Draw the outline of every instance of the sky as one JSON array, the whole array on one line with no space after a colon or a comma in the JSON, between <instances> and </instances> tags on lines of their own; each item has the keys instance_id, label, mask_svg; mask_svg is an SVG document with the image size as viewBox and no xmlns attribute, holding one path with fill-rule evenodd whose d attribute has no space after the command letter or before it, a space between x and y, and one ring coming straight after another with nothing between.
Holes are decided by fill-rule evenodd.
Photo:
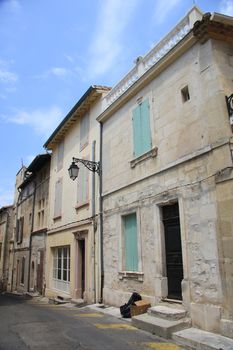
<instances>
[{"instance_id":1,"label":"sky","mask_svg":"<svg viewBox=\"0 0 233 350\"><path fill-rule=\"evenodd\" d=\"M233 0L75 0L0 0L0 165L0 207L13 203L13 197L16 173L20 170L22 165L28 166L36 155L44 153L43 145L54 130L89 87L91 85L113 86L134 66L133 61L140 55L144 56L192 7L194 3L204 12L219 12L233 16Z\"/></svg>"}]
</instances>

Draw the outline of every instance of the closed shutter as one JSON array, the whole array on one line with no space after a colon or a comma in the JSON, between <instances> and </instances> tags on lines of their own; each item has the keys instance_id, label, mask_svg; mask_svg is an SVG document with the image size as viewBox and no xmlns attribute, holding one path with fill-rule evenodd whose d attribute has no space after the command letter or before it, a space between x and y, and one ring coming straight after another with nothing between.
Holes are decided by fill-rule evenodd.
<instances>
[{"instance_id":1,"label":"closed shutter","mask_svg":"<svg viewBox=\"0 0 233 350\"><path fill-rule=\"evenodd\" d=\"M61 170L63 166L64 150L64 140L60 142L58 146L57 153L57 171Z\"/></svg>"},{"instance_id":2,"label":"closed shutter","mask_svg":"<svg viewBox=\"0 0 233 350\"><path fill-rule=\"evenodd\" d=\"M138 249L137 232L137 228L136 213L134 213L124 217L124 231L125 241L124 239L125 247L125 270L128 271L138 271Z\"/></svg>"},{"instance_id":3,"label":"closed shutter","mask_svg":"<svg viewBox=\"0 0 233 350\"><path fill-rule=\"evenodd\" d=\"M151 132L150 123L150 110L149 101L145 100L137 107L133 110L133 124L134 146L134 156L137 157L148 151L152 148Z\"/></svg>"},{"instance_id":4,"label":"closed shutter","mask_svg":"<svg viewBox=\"0 0 233 350\"><path fill-rule=\"evenodd\" d=\"M54 211L54 217L58 217L61 216L62 212L62 178L59 178L57 182L56 181L55 190L55 194Z\"/></svg>"},{"instance_id":5,"label":"closed shutter","mask_svg":"<svg viewBox=\"0 0 233 350\"><path fill-rule=\"evenodd\" d=\"M89 112L82 117L80 127L80 151L85 148L85 147L88 143L89 135Z\"/></svg>"},{"instance_id":6,"label":"closed shutter","mask_svg":"<svg viewBox=\"0 0 233 350\"><path fill-rule=\"evenodd\" d=\"M80 205L87 203L89 199L89 176L90 172L85 166L81 165L80 167L78 179L77 184L77 204Z\"/></svg>"}]
</instances>

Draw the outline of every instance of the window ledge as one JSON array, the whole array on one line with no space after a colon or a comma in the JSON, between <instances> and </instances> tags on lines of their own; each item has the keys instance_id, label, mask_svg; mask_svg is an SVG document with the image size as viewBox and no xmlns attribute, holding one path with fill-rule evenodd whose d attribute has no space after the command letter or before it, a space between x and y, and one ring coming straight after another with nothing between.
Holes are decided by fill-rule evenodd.
<instances>
[{"instance_id":1,"label":"window ledge","mask_svg":"<svg viewBox=\"0 0 233 350\"><path fill-rule=\"evenodd\" d=\"M132 169L133 168L139 163L147 159L151 158L155 158L157 156L158 148L159 147L155 147L153 148L149 151L134 159L130 161L130 165Z\"/></svg>"},{"instance_id":2,"label":"window ledge","mask_svg":"<svg viewBox=\"0 0 233 350\"><path fill-rule=\"evenodd\" d=\"M77 210L81 209L85 207L88 207L89 205L89 200L88 202L80 203L75 206L76 211Z\"/></svg>"},{"instance_id":3,"label":"window ledge","mask_svg":"<svg viewBox=\"0 0 233 350\"><path fill-rule=\"evenodd\" d=\"M53 221L57 221L57 220L61 219L62 215L58 215L58 216L53 217Z\"/></svg>"},{"instance_id":4,"label":"window ledge","mask_svg":"<svg viewBox=\"0 0 233 350\"><path fill-rule=\"evenodd\" d=\"M143 281L144 274L143 272L129 271L122 271L118 272L119 279L122 280L126 278L127 279L134 279L139 281Z\"/></svg>"}]
</instances>

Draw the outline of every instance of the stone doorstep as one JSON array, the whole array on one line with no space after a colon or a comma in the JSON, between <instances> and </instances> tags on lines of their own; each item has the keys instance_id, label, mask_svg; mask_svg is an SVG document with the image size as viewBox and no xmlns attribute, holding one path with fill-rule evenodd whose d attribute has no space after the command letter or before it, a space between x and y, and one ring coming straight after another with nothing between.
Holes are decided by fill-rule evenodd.
<instances>
[{"instance_id":1,"label":"stone doorstep","mask_svg":"<svg viewBox=\"0 0 233 350\"><path fill-rule=\"evenodd\" d=\"M184 330L173 333L172 338L179 345L188 347L189 349L200 350L233 350L233 339L228 338L218 334L212 333L195 328L190 328Z\"/></svg>"},{"instance_id":2,"label":"stone doorstep","mask_svg":"<svg viewBox=\"0 0 233 350\"><path fill-rule=\"evenodd\" d=\"M161 318L147 314L141 314L143 315L133 316L132 319L132 325L136 327L144 330L167 339L171 338L173 333L191 326L191 322L189 318L184 318L180 320L170 320Z\"/></svg>"},{"instance_id":3,"label":"stone doorstep","mask_svg":"<svg viewBox=\"0 0 233 350\"><path fill-rule=\"evenodd\" d=\"M187 314L186 310L179 308L180 309L167 306L158 305L148 309L147 311L150 316L154 316L160 318L170 320L179 320L186 317L187 315Z\"/></svg>"}]
</instances>

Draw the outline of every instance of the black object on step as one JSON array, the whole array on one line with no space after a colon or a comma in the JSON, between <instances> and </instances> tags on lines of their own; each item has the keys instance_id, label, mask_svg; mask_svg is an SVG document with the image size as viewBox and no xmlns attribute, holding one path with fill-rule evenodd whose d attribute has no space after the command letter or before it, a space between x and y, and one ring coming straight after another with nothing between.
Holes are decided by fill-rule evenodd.
<instances>
[{"instance_id":1,"label":"black object on step","mask_svg":"<svg viewBox=\"0 0 233 350\"><path fill-rule=\"evenodd\" d=\"M142 300L141 296L137 292L133 292L128 302L120 307L120 311L123 318L131 318L130 306L135 304L136 301Z\"/></svg>"}]
</instances>

